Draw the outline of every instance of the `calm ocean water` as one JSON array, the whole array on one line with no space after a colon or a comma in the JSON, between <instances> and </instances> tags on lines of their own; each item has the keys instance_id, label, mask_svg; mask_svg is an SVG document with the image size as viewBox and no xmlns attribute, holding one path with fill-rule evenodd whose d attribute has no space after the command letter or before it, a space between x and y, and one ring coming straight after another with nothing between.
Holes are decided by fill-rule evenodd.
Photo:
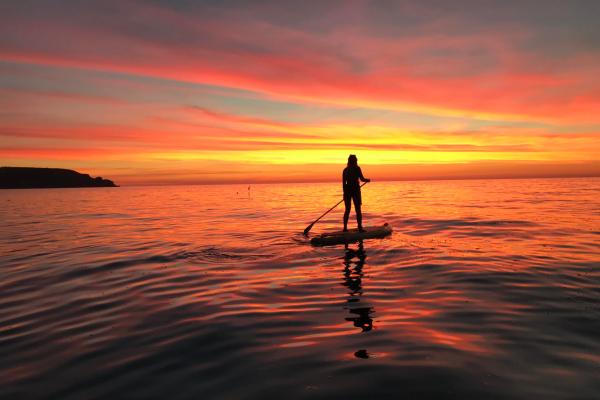
<instances>
[{"instance_id":1,"label":"calm ocean water","mask_svg":"<svg viewBox=\"0 0 600 400\"><path fill-rule=\"evenodd\" d=\"M591 399L600 399L600 178L577 179L405 182L373 182L362 189L366 224L391 223L396 232L389 238L345 246L314 248L300 234L307 224L340 199L340 184L317 184L230 186L140 187L0 191L0 398L97 399L124 398L215 399L313 398ZM340 227L340 208L313 227L313 234Z\"/></svg>"}]
</instances>

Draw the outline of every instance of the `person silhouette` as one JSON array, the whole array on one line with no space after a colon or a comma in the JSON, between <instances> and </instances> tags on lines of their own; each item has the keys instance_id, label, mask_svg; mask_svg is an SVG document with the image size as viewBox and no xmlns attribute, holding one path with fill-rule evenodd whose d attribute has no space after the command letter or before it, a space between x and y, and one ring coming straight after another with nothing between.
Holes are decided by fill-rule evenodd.
<instances>
[{"instance_id":1,"label":"person silhouette","mask_svg":"<svg viewBox=\"0 0 600 400\"><path fill-rule=\"evenodd\" d=\"M343 231L346 232L350 212L351 204L353 201L359 231L364 232L362 224L362 214L361 207L362 201L359 180L363 182L370 182L370 180L364 177L361 169L358 165L358 161L356 155L351 154L348 158L347 166L343 171L342 177L345 208L343 220Z\"/></svg>"}]
</instances>

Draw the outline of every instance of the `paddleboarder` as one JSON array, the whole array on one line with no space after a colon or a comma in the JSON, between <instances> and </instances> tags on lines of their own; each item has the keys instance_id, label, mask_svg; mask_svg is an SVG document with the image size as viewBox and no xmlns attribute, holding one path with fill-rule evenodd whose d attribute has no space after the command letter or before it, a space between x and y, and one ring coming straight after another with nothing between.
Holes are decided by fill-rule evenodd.
<instances>
[{"instance_id":1,"label":"paddleboarder","mask_svg":"<svg viewBox=\"0 0 600 400\"><path fill-rule=\"evenodd\" d=\"M362 173L361 169L358 165L358 161L356 155L351 154L348 158L347 166L343 171L342 177L345 209L343 220L344 232L348 231L347 226L352 202L354 205L359 232L364 232L362 224L362 217L361 206L362 202L361 197L361 192L359 180L363 182L370 182L370 179L365 178Z\"/></svg>"}]
</instances>

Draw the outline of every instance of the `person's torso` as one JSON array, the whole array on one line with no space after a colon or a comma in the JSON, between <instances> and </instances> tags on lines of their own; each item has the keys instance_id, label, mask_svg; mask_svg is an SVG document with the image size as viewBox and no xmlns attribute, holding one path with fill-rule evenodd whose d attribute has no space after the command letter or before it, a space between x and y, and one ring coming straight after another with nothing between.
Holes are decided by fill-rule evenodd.
<instances>
[{"instance_id":1,"label":"person's torso","mask_svg":"<svg viewBox=\"0 0 600 400\"><path fill-rule=\"evenodd\" d=\"M345 181L345 185L347 189L352 190L360 190L359 178L361 174L359 167L347 167L344 171Z\"/></svg>"}]
</instances>

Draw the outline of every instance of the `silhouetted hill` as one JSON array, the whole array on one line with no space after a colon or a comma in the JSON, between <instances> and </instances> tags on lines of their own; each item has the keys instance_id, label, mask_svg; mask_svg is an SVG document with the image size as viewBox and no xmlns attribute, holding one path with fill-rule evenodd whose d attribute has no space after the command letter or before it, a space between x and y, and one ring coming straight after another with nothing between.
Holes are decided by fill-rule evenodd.
<instances>
[{"instance_id":1,"label":"silhouetted hill","mask_svg":"<svg viewBox=\"0 0 600 400\"><path fill-rule=\"evenodd\" d=\"M29 188L58 188L81 187L117 187L112 181L99 177L93 178L87 174L82 174L75 171L66 169L50 168L14 167L0 167L0 189Z\"/></svg>"}]
</instances>

